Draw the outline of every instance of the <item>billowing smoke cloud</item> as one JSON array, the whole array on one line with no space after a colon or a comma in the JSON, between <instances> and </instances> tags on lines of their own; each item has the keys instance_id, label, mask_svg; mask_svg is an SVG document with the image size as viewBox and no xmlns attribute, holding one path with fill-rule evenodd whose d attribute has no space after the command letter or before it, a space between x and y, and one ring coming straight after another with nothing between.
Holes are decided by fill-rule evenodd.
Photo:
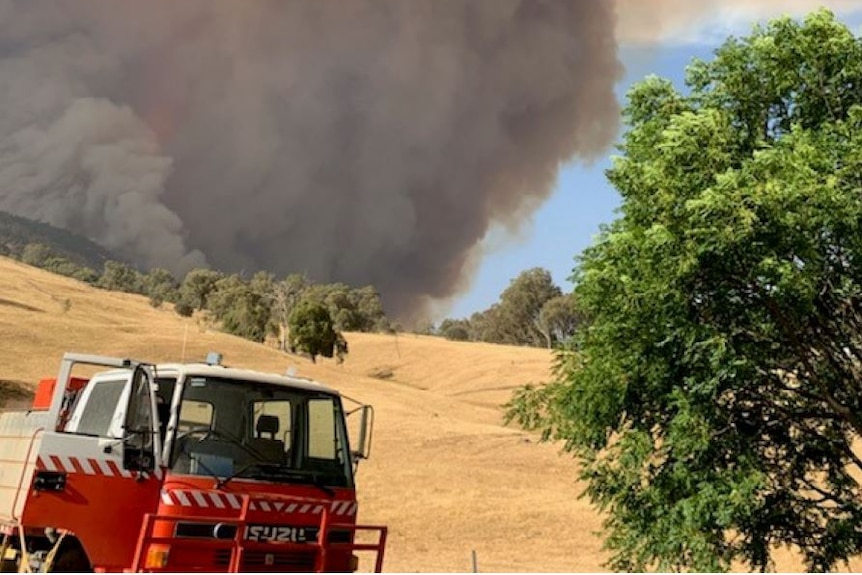
<instances>
[{"instance_id":1,"label":"billowing smoke cloud","mask_svg":"<svg viewBox=\"0 0 862 575\"><path fill-rule=\"evenodd\" d=\"M0 0L0 209L79 231L141 264L166 266L178 273L205 262L228 271L305 272L317 280L376 284L392 312L405 316L429 299L451 297L469 278L471 252L494 221L516 226L550 193L560 164L574 158L593 158L604 152L616 133L619 111L611 90L621 71L616 55L613 5L605 0L310 0L117 2L113 0Z\"/></svg>"},{"instance_id":2,"label":"billowing smoke cloud","mask_svg":"<svg viewBox=\"0 0 862 575\"><path fill-rule=\"evenodd\" d=\"M0 184L2 188L2 208L62 227L84 232L94 240L149 267L168 264L175 268L185 268L206 263L201 253L186 251L182 236L182 223L177 215L164 206L159 199L171 167L171 160L159 154L152 134L128 108L117 106L106 100L79 98L71 102L57 119L44 126L30 125L8 135L8 139L0 144Z\"/></svg>"},{"instance_id":3,"label":"billowing smoke cloud","mask_svg":"<svg viewBox=\"0 0 862 575\"><path fill-rule=\"evenodd\" d=\"M145 3L105 0L0 0L0 210L42 220L86 235L144 266L165 266L178 273L206 263L228 271L306 272L315 280L377 285L391 312L406 317L429 300L448 298L467 285L478 244L494 222L516 228L551 192L561 163L603 155L618 132L618 107L612 88L621 75L615 33L627 41L647 41L719 13L720 2L607 0L154 0Z\"/></svg>"}]
</instances>

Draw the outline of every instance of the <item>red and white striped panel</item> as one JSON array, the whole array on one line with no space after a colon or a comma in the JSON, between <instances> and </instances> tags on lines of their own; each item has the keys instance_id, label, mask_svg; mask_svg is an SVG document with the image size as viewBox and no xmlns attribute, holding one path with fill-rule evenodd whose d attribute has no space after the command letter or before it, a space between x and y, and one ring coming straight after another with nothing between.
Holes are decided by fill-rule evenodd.
<instances>
[{"instance_id":1,"label":"red and white striped panel","mask_svg":"<svg viewBox=\"0 0 862 575\"><path fill-rule=\"evenodd\" d=\"M88 458L64 455L39 455L36 462L36 468L41 470L90 475L127 478L134 478L136 474L119 466L115 460ZM152 473L157 477L161 477L161 470L157 469Z\"/></svg>"},{"instance_id":2,"label":"red and white striped panel","mask_svg":"<svg viewBox=\"0 0 862 575\"><path fill-rule=\"evenodd\" d=\"M36 467L39 469L70 473L76 473L88 475L98 475L130 478L133 476L131 472L121 468L114 460L102 460L91 458L81 458L73 456L63 455L41 455L37 458Z\"/></svg>"},{"instance_id":3,"label":"red and white striped panel","mask_svg":"<svg viewBox=\"0 0 862 575\"><path fill-rule=\"evenodd\" d=\"M351 517L355 515L358 505L356 501L338 500L327 502L301 500L296 502L270 499L254 498L249 505L250 510L291 514L295 513L306 514L304 513L321 514L327 504L332 515ZM175 506L220 509L230 509L239 510L242 506L242 496L235 494L210 491L180 489L162 490L160 499L164 505Z\"/></svg>"}]
</instances>

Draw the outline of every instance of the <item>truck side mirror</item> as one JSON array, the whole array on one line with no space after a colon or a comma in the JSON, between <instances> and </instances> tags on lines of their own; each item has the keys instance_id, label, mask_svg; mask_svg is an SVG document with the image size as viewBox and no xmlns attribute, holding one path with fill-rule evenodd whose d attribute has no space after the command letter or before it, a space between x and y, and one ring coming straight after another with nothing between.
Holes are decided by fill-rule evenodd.
<instances>
[{"instance_id":1,"label":"truck side mirror","mask_svg":"<svg viewBox=\"0 0 862 575\"><path fill-rule=\"evenodd\" d=\"M357 448L353 452L353 457L355 461L362 459L366 459L370 456L372 431L373 431L374 414L373 407L369 405L364 405L361 409L359 437Z\"/></svg>"}]
</instances>

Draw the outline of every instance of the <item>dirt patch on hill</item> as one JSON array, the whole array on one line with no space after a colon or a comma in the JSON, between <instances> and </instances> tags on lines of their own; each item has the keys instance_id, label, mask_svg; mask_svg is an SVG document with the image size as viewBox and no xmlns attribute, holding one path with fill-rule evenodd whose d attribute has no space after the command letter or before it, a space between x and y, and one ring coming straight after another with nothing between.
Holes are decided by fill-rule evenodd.
<instances>
[{"instance_id":1,"label":"dirt patch on hill","mask_svg":"<svg viewBox=\"0 0 862 575\"><path fill-rule=\"evenodd\" d=\"M32 385L22 381L0 379L0 407L9 409L13 409L25 406L31 403L33 396Z\"/></svg>"}]
</instances>

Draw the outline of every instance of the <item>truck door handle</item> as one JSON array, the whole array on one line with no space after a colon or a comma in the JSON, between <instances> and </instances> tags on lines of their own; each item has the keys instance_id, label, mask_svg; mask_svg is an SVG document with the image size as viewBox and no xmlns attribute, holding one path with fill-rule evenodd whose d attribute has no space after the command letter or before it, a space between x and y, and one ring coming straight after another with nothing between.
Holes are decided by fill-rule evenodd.
<instances>
[{"instance_id":1,"label":"truck door handle","mask_svg":"<svg viewBox=\"0 0 862 575\"><path fill-rule=\"evenodd\" d=\"M39 470L35 474L33 488L38 491L61 491L65 489L66 483L66 472Z\"/></svg>"}]
</instances>

